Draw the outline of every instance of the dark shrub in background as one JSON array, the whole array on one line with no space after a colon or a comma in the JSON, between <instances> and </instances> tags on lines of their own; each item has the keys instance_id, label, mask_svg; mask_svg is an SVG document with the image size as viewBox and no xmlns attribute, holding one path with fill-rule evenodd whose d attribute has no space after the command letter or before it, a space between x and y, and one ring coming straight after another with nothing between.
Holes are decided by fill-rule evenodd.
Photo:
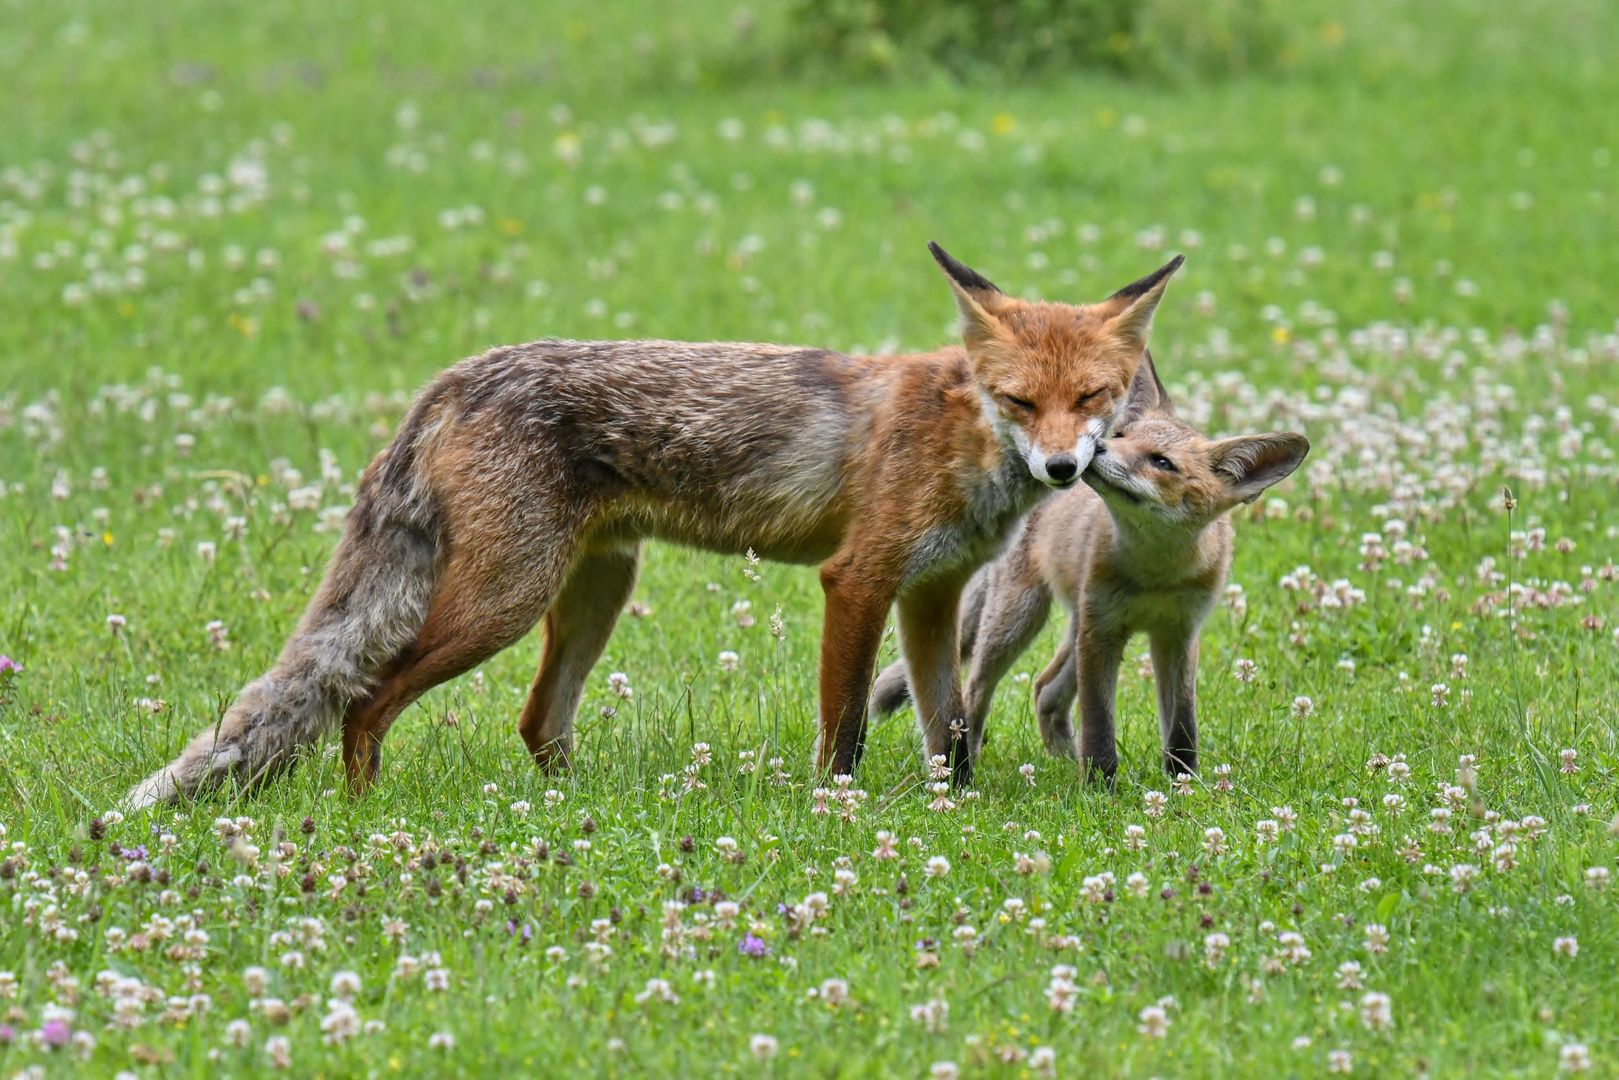
<instances>
[{"instance_id":1,"label":"dark shrub in background","mask_svg":"<svg viewBox=\"0 0 1619 1080\"><path fill-rule=\"evenodd\" d=\"M894 74L937 66L963 78L1015 78L1087 68L1158 77L1218 77L1290 67L1298 56L1293 32L1280 0L796 0L791 17L792 62L807 66L829 66L851 74Z\"/></svg>"}]
</instances>

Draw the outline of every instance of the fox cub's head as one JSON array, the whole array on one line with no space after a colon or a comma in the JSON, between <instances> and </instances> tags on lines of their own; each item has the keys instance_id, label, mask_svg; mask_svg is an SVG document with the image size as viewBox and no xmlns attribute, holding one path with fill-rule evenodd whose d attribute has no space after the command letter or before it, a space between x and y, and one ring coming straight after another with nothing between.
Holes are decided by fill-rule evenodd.
<instances>
[{"instance_id":1,"label":"fox cub's head","mask_svg":"<svg viewBox=\"0 0 1619 1080\"><path fill-rule=\"evenodd\" d=\"M1182 256L1097 304L1081 305L1024 301L1007 296L984 277L950 257L936 244L928 246L948 278L960 312L963 338L986 411L992 422L1012 439L1035 478L1057 489L1071 486L1088 467L1097 444L1123 409L1145 354L1153 315Z\"/></svg>"},{"instance_id":2,"label":"fox cub's head","mask_svg":"<svg viewBox=\"0 0 1619 1080\"><path fill-rule=\"evenodd\" d=\"M1112 513L1129 518L1148 518L1194 527L1206 524L1240 503L1252 502L1271 486L1290 475L1304 459L1311 445L1303 435L1285 432L1241 436L1211 441L1164 411L1168 403L1127 421L1098 446L1083 480L1104 499Z\"/></svg>"}]
</instances>

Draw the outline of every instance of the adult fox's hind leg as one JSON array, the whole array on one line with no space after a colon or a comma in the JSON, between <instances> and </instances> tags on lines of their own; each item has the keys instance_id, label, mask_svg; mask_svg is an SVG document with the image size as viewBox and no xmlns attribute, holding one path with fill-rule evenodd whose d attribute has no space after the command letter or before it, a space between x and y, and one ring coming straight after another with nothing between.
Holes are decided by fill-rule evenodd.
<instances>
[{"instance_id":1,"label":"adult fox's hind leg","mask_svg":"<svg viewBox=\"0 0 1619 1080\"><path fill-rule=\"evenodd\" d=\"M572 752L572 727L586 680L608 642L618 618L633 589L638 572L640 549L636 542L623 542L614 546L586 551L576 562L544 620L545 643L539 668L519 723L519 731L538 765L568 767Z\"/></svg>"},{"instance_id":2,"label":"adult fox's hind leg","mask_svg":"<svg viewBox=\"0 0 1619 1080\"><path fill-rule=\"evenodd\" d=\"M373 693L348 711L343 720L343 757L351 791L360 792L375 781L380 769L381 744L392 724L404 710L428 690L467 671L523 637L553 603L577 540L578 529L554 520L544 543L525 546L514 537L496 535L451 553L416 641L391 663Z\"/></svg>"}]
</instances>

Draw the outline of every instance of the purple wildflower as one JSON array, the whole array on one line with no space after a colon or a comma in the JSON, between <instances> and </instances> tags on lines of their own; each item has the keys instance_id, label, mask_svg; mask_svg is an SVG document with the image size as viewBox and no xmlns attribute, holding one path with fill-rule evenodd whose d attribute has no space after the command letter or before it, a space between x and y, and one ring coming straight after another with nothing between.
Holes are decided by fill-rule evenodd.
<instances>
[{"instance_id":1,"label":"purple wildflower","mask_svg":"<svg viewBox=\"0 0 1619 1080\"><path fill-rule=\"evenodd\" d=\"M15 1043L18 1037L16 1029L10 1025L0 1025L0 1045L9 1046Z\"/></svg>"},{"instance_id":2,"label":"purple wildflower","mask_svg":"<svg viewBox=\"0 0 1619 1080\"><path fill-rule=\"evenodd\" d=\"M4 654L0 654L0 674L11 672L19 672L23 670L22 665L13 660L8 656Z\"/></svg>"},{"instance_id":3,"label":"purple wildflower","mask_svg":"<svg viewBox=\"0 0 1619 1080\"><path fill-rule=\"evenodd\" d=\"M742 941L738 942L738 952L749 957L759 958L768 956L771 950L766 941L750 932L748 932Z\"/></svg>"},{"instance_id":4,"label":"purple wildflower","mask_svg":"<svg viewBox=\"0 0 1619 1080\"><path fill-rule=\"evenodd\" d=\"M134 848L125 848L121 850L122 857L131 862L138 861L142 861L148 859L148 853L145 845L139 845Z\"/></svg>"},{"instance_id":5,"label":"purple wildflower","mask_svg":"<svg viewBox=\"0 0 1619 1080\"><path fill-rule=\"evenodd\" d=\"M43 1024L39 1032L40 1039L46 1046L54 1049L67 1045L71 1040L72 1034L71 1029L66 1022L59 1020L52 1020Z\"/></svg>"}]
</instances>

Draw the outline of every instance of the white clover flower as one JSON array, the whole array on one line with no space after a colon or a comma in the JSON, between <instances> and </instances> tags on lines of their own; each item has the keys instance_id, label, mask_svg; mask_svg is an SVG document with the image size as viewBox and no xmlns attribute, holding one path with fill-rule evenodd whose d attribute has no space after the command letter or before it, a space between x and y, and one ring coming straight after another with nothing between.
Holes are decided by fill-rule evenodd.
<instances>
[{"instance_id":1,"label":"white clover flower","mask_svg":"<svg viewBox=\"0 0 1619 1080\"><path fill-rule=\"evenodd\" d=\"M1157 1004L1143 1008L1139 1013L1138 1017L1140 1021L1137 1028L1138 1032L1149 1038L1165 1038L1170 1023L1166 1010Z\"/></svg>"},{"instance_id":2,"label":"white clover flower","mask_svg":"<svg viewBox=\"0 0 1619 1080\"><path fill-rule=\"evenodd\" d=\"M932 856L925 862L925 871L929 877L940 878L948 874L951 869L951 863L943 856Z\"/></svg>"},{"instance_id":3,"label":"white clover flower","mask_svg":"<svg viewBox=\"0 0 1619 1080\"><path fill-rule=\"evenodd\" d=\"M264 1046L264 1052L269 1059L272 1068L280 1070L290 1068L291 1062L291 1042L286 1036L275 1035L268 1038Z\"/></svg>"},{"instance_id":4,"label":"white clover flower","mask_svg":"<svg viewBox=\"0 0 1619 1080\"><path fill-rule=\"evenodd\" d=\"M1383 1031L1392 1025L1392 1015L1391 1002L1388 995L1380 992L1367 992L1360 1000L1360 1015L1363 1025L1374 1031Z\"/></svg>"},{"instance_id":5,"label":"white clover flower","mask_svg":"<svg viewBox=\"0 0 1619 1080\"><path fill-rule=\"evenodd\" d=\"M331 1003L329 1012L320 1022L323 1042L333 1046L342 1045L346 1040L360 1033L360 1023L358 1015L352 1007L345 1002L338 1000Z\"/></svg>"},{"instance_id":6,"label":"white clover flower","mask_svg":"<svg viewBox=\"0 0 1619 1080\"><path fill-rule=\"evenodd\" d=\"M1564 1071L1575 1073L1588 1071L1591 1067L1591 1061L1588 1049L1583 1043L1571 1042L1563 1045L1560 1050L1559 1057L1559 1067Z\"/></svg>"},{"instance_id":7,"label":"white clover flower","mask_svg":"<svg viewBox=\"0 0 1619 1080\"><path fill-rule=\"evenodd\" d=\"M763 1061L774 1057L778 1051L779 1047L778 1040L773 1036L766 1034L754 1034L749 1041L749 1050L757 1060Z\"/></svg>"}]
</instances>

